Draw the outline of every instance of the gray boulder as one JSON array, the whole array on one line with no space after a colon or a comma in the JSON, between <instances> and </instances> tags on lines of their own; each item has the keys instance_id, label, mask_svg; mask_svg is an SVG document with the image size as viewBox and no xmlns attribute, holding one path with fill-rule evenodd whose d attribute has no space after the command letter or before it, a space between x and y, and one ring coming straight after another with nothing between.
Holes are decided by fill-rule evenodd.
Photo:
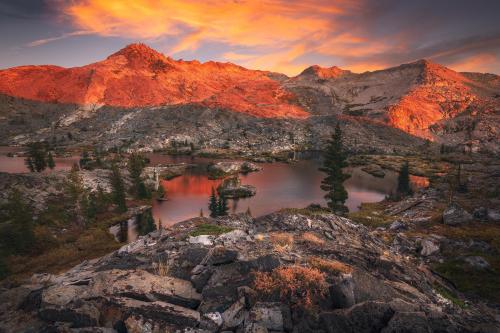
<instances>
[{"instance_id":1,"label":"gray boulder","mask_svg":"<svg viewBox=\"0 0 500 333\"><path fill-rule=\"evenodd\" d=\"M493 222L500 222L500 210L488 209L487 216L488 221Z\"/></svg>"},{"instance_id":2,"label":"gray boulder","mask_svg":"<svg viewBox=\"0 0 500 333\"><path fill-rule=\"evenodd\" d=\"M456 203L452 203L447 207L443 213L443 221L445 225L455 226L460 225L471 222L473 218L471 214L470 214L464 209Z\"/></svg>"},{"instance_id":3,"label":"gray boulder","mask_svg":"<svg viewBox=\"0 0 500 333\"><path fill-rule=\"evenodd\" d=\"M435 243L432 239L425 239L421 241L420 246L421 244L421 249L420 254L423 256L430 256L437 253L440 249L439 245Z\"/></svg>"}]
</instances>

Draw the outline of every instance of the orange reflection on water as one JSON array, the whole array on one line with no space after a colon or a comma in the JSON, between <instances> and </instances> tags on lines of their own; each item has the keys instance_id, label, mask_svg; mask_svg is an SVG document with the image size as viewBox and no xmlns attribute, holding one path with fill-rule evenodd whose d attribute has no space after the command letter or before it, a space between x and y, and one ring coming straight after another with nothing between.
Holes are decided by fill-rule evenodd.
<instances>
[{"instance_id":1,"label":"orange reflection on water","mask_svg":"<svg viewBox=\"0 0 500 333\"><path fill-rule=\"evenodd\" d=\"M410 181L413 186L417 188L425 188L429 186L429 179L426 177L411 175L410 176Z\"/></svg>"},{"instance_id":2,"label":"orange reflection on water","mask_svg":"<svg viewBox=\"0 0 500 333\"><path fill-rule=\"evenodd\" d=\"M220 184L223 180L209 180L206 175L184 175L168 181L162 179L161 183L167 193L167 196L172 197L187 195L205 195L208 197L211 193L212 188L216 189Z\"/></svg>"}]
</instances>

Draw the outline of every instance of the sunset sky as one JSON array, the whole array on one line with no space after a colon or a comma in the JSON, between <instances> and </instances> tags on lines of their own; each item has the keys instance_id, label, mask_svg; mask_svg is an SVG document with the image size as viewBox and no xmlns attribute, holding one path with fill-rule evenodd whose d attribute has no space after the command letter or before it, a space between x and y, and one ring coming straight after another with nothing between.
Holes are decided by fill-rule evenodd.
<instances>
[{"instance_id":1,"label":"sunset sky","mask_svg":"<svg viewBox=\"0 0 500 333\"><path fill-rule=\"evenodd\" d=\"M271 70L294 76L309 65L336 66L358 72L380 69L423 58L440 63L456 70L500 73L500 1L426 0L413 1L395 0L315 0L298 1L288 0L218 0L70 0L0 0L0 68L29 64L53 64L67 67L82 65L101 60L131 42L143 42L157 50L176 59L232 62L249 68Z\"/></svg>"}]
</instances>

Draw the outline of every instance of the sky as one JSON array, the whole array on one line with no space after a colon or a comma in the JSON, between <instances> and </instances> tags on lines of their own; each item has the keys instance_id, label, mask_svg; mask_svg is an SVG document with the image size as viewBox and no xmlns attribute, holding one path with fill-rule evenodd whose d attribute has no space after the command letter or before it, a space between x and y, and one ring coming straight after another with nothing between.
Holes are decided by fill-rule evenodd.
<instances>
[{"instance_id":1,"label":"sky","mask_svg":"<svg viewBox=\"0 0 500 333\"><path fill-rule=\"evenodd\" d=\"M130 43L142 42L175 59L232 62L248 68L276 71L292 76L297 74L310 65L336 66L358 72L381 69L425 58L459 71L487 72L500 74L500 0L216 0L0 0L0 68L32 64L52 64L67 67L80 66L101 60Z\"/></svg>"}]
</instances>

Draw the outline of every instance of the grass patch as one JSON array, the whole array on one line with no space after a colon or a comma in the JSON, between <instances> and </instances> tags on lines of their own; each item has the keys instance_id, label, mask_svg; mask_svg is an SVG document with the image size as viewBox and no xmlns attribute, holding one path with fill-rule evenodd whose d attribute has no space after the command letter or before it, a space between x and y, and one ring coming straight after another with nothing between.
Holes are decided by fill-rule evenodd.
<instances>
[{"instance_id":1,"label":"grass patch","mask_svg":"<svg viewBox=\"0 0 500 333\"><path fill-rule=\"evenodd\" d=\"M283 253L291 249L292 249L294 242L294 238L292 234L284 232L273 232L275 233L270 233L269 236L270 240L273 245L275 250L278 252Z\"/></svg>"},{"instance_id":2,"label":"grass patch","mask_svg":"<svg viewBox=\"0 0 500 333\"><path fill-rule=\"evenodd\" d=\"M440 285L435 283L433 286L435 291L445 298L449 300L454 304L462 308L465 308L466 306L465 302L462 300L454 293Z\"/></svg>"},{"instance_id":3,"label":"grass patch","mask_svg":"<svg viewBox=\"0 0 500 333\"><path fill-rule=\"evenodd\" d=\"M59 273L76 265L85 259L91 259L99 257L109 253L119 248L121 244L115 241L112 235L105 230L100 228L90 228L79 233L79 236L69 236L65 238L66 242L61 241L59 246L49 249L37 256L10 256L7 261L10 275L7 277L6 281L14 283L21 283L23 279L29 278L33 273L50 273L54 274Z\"/></svg>"},{"instance_id":4,"label":"grass patch","mask_svg":"<svg viewBox=\"0 0 500 333\"><path fill-rule=\"evenodd\" d=\"M381 202L379 203L362 203L359 211L349 213L347 217L357 223L372 227L388 226L398 218L384 214L385 203Z\"/></svg>"},{"instance_id":5,"label":"grass patch","mask_svg":"<svg viewBox=\"0 0 500 333\"><path fill-rule=\"evenodd\" d=\"M500 251L500 225L491 223L473 223L475 224L460 226L449 226L442 224L437 224L431 227L430 232L453 239L466 241L471 239L484 241L490 244L496 251Z\"/></svg>"},{"instance_id":6,"label":"grass patch","mask_svg":"<svg viewBox=\"0 0 500 333\"><path fill-rule=\"evenodd\" d=\"M314 233L312 232L306 232L302 234L301 239L306 242L312 245L317 246L323 246L325 243L325 241Z\"/></svg>"},{"instance_id":7,"label":"grass patch","mask_svg":"<svg viewBox=\"0 0 500 333\"><path fill-rule=\"evenodd\" d=\"M213 235L217 236L231 231L234 229L229 227L212 224L206 223L205 223L198 225L194 230L189 233L190 236L194 237L202 235Z\"/></svg>"},{"instance_id":8,"label":"grass patch","mask_svg":"<svg viewBox=\"0 0 500 333\"><path fill-rule=\"evenodd\" d=\"M409 156L385 155L356 155L349 158L348 163L355 166L360 165L376 164L382 167L382 168L398 172L405 161L409 162L411 176L412 175L430 177L443 172L447 171L449 167L449 163L441 160L434 156L421 156L417 155Z\"/></svg>"},{"instance_id":9,"label":"grass patch","mask_svg":"<svg viewBox=\"0 0 500 333\"><path fill-rule=\"evenodd\" d=\"M328 214L332 214L332 212L327 208L314 205L315 206L311 206L304 208L284 208L279 211L280 213L299 214L311 217L314 217L320 215Z\"/></svg>"},{"instance_id":10,"label":"grass patch","mask_svg":"<svg viewBox=\"0 0 500 333\"><path fill-rule=\"evenodd\" d=\"M496 303L500 303L500 274L498 273L500 268L500 258L493 256L488 256L482 255L490 264L493 269L487 270L480 270L469 267L461 259L450 259L441 264L437 264L433 266L434 270L455 284L458 290L462 292L476 295Z\"/></svg>"}]
</instances>

